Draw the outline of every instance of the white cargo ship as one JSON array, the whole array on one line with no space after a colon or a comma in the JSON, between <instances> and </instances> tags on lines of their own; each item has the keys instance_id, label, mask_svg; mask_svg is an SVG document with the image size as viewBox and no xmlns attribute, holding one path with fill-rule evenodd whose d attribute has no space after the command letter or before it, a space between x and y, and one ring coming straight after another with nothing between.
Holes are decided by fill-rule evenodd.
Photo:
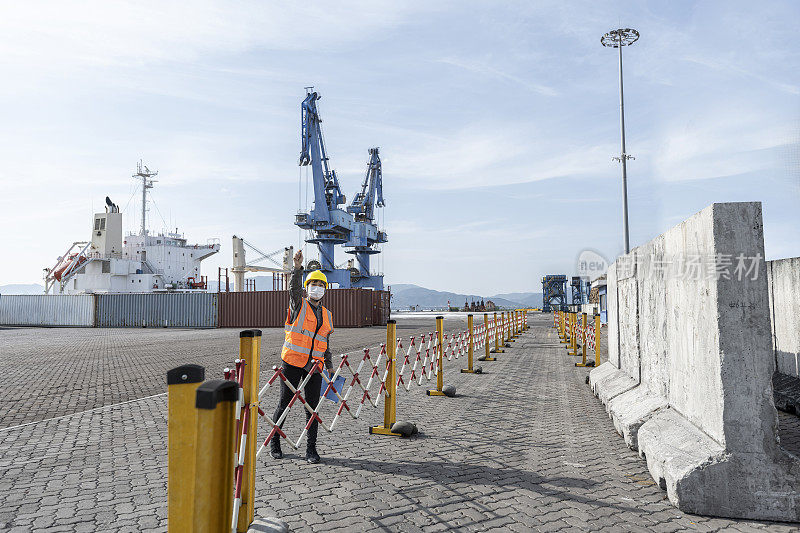
<instances>
[{"instance_id":1,"label":"white cargo ship","mask_svg":"<svg viewBox=\"0 0 800 533\"><path fill-rule=\"evenodd\" d=\"M156 234L151 234L146 227L147 191L153 187L155 173L140 163L134 176L141 179L142 195L142 210L141 227L138 234L129 233L123 240L122 212L107 196L105 212L95 213L92 219L91 240L74 242L52 267L44 269L45 294L177 292L205 292L207 288L206 277L201 274L201 261L218 252L220 248L219 239L209 239L206 244L189 244L184 236L176 231Z\"/></svg>"}]
</instances>

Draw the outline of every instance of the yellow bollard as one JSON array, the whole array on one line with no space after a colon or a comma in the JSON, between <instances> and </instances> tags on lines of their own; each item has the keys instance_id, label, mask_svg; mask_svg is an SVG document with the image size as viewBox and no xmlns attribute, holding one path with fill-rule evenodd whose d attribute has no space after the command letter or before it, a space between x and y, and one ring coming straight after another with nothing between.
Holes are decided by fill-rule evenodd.
<instances>
[{"instance_id":1,"label":"yellow bollard","mask_svg":"<svg viewBox=\"0 0 800 533\"><path fill-rule=\"evenodd\" d=\"M249 410L247 434L242 480L241 503L237 525L237 532L246 533L254 518L255 486L255 469L256 461L255 456L258 446L257 436L258 414L258 401L260 360L261 330L254 329L240 332L240 359L245 359L243 389L243 411L246 405Z\"/></svg>"},{"instance_id":2,"label":"yellow bollard","mask_svg":"<svg viewBox=\"0 0 800 533\"><path fill-rule=\"evenodd\" d=\"M473 333L473 315L468 313L468 328L469 332L468 347L468 368L464 369L460 369L462 373L479 373L473 367L474 346Z\"/></svg>"},{"instance_id":3,"label":"yellow bollard","mask_svg":"<svg viewBox=\"0 0 800 533\"><path fill-rule=\"evenodd\" d=\"M396 348L397 344L396 333L396 320L391 319L387 321L386 339L387 369L386 386L384 396L384 420L383 425L370 427L369 434L376 434L392 436L401 436L401 434L390 431L396 420Z\"/></svg>"},{"instance_id":4,"label":"yellow bollard","mask_svg":"<svg viewBox=\"0 0 800 533\"><path fill-rule=\"evenodd\" d=\"M436 316L436 326L438 343L437 348L438 367L437 370L437 388L434 390L427 390L427 395L432 396L444 396L443 389L443 316Z\"/></svg>"},{"instance_id":5,"label":"yellow bollard","mask_svg":"<svg viewBox=\"0 0 800 533\"><path fill-rule=\"evenodd\" d=\"M502 335L501 329L498 324L498 319L497 312L494 312L493 326L494 330L495 348L490 353L504 353L504 350L500 348L500 344ZM494 358L491 360L495 360Z\"/></svg>"},{"instance_id":6,"label":"yellow bollard","mask_svg":"<svg viewBox=\"0 0 800 533\"><path fill-rule=\"evenodd\" d=\"M496 359L490 356L489 338L488 334L489 330L488 314L484 312L484 324L486 333L484 342L484 346L485 354L483 360L486 361L495 361ZM495 334L495 343L497 346L497 340Z\"/></svg>"},{"instance_id":7,"label":"yellow bollard","mask_svg":"<svg viewBox=\"0 0 800 533\"><path fill-rule=\"evenodd\" d=\"M601 328L600 315L598 314L594 316L595 324L595 342L594 365L598 367L600 363L599 358L599 351L601 336Z\"/></svg>"},{"instance_id":8,"label":"yellow bollard","mask_svg":"<svg viewBox=\"0 0 800 533\"><path fill-rule=\"evenodd\" d=\"M587 367L587 330L587 314L582 312L582 331L581 335L582 343L582 361L574 364L579 367Z\"/></svg>"},{"instance_id":9,"label":"yellow bollard","mask_svg":"<svg viewBox=\"0 0 800 533\"><path fill-rule=\"evenodd\" d=\"M194 474L195 497L193 518L190 522L174 525L185 532L189 523L193 524L193 533L214 533L231 530L231 520L233 508L233 492L234 456L236 444L235 433L235 403L238 397L238 386L236 382L227 380L211 380L198 387L196 392L197 430L197 444L195 450L195 469Z\"/></svg>"},{"instance_id":10,"label":"yellow bollard","mask_svg":"<svg viewBox=\"0 0 800 533\"><path fill-rule=\"evenodd\" d=\"M561 333L560 337L562 343L567 344L568 342L568 316L566 312L562 310L563 311L559 311L560 315L560 325Z\"/></svg>"},{"instance_id":11,"label":"yellow bollard","mask_svg":"<svg viewBox=\"0 0 800 533\"><path fill-rule=\"evenodd\" d=\"M205 377L205 370L201 365L190 364L175 368L167 372L168 398L168 531L182 531L185 524L191 524L193 517L195 496L194 469L197 424L196 419L195 398L196 390Z\"/></svg>"}]
</instances>

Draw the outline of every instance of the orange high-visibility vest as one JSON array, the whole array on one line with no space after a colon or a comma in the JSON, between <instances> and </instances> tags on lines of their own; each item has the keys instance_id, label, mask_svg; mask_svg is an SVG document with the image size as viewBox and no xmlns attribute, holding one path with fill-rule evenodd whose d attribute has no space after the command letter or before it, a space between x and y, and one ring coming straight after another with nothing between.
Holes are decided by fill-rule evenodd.
<instances>
[{"instance_id":1,"label":"orange high-visibility vest","mask_svg":"<svg viewBox=\"0 0 800 533\"><path fill-rule=\"evenodd\" d=\"M324 354L328 346L328 337L334 331L333 326L332 314L327 308L322 307L323 322L314 338L317 327L317 320L314 312L307 300L303 299L302 308L295 321L290 323L291 313L288 309L285 324L285 340L280 357L290 365L302 368L308 363L310 356L322 363Z\"/></svg>"}]
</instances>

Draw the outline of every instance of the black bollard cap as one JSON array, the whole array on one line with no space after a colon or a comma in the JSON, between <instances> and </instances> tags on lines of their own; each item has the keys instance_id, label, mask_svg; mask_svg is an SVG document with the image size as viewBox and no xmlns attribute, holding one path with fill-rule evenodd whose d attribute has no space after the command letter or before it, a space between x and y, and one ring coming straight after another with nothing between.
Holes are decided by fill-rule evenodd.
<instances>
[{"instance_id":1,"label":"black bollard cap","mask_svg":"<svg viewBox=\"0 0 800 533\"><path fill-rule=\"evenodd\" d=\"M237 383L229 380L211 380L204 383L197 388L196 397L196 407L202 409L214 409L219 402L227 401L236 402L239 396Z\"/></svg>"},{"instance_id":2,"label":"black bollard cap","mask_svg":"<svg viewBox=\"0 0 800 533\"><path fill-rule=\"evenodd\" d=\"M187 364L172 369L167 372L167 385L190 383L195 383L202 382L205 378L205 371L204 367L196 364Z\"/></svg>"}]
</instances>

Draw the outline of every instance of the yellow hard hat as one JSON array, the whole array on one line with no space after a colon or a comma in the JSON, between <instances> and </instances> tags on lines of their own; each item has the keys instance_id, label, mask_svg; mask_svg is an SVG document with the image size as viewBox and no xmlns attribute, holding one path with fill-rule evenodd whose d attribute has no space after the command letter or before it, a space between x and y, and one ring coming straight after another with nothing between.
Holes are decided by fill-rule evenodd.
<instances>
[{"instance_id":1,"label":"yellow hard hat","mask_svg":"<svg viewBox=\"0 0 800 533\"><path fill-rule=\"evenodd\" d=\"M309 274L306 278L304 283L304 287L307 287L310 282L314 280L318 280L324 282L326 289L328 285L327 278L323 272L319 270L315 270Z\"/></svg>"}]
</instances>

